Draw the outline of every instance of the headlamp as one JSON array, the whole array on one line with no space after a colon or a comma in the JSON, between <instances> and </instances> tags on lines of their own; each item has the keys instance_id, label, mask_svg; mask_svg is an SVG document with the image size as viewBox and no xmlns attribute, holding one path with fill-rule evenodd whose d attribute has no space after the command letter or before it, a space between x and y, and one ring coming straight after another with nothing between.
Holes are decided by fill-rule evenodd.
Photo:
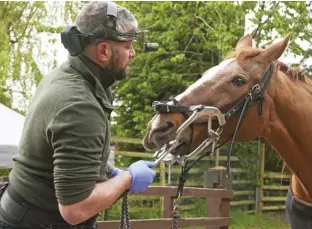
<instances>
[{"instance_id":1,"label":"headlamp","mask_svg":"<svg viewBox=\"0 0 312 229\"><path fill-rule=\"evenodd\" d=\"M91 34L84 34L79 31L76 26L71 26L65 27L61 33L61 41L66 49L68 50L71 56L77 56L83 51L85 47L93 42L97 39L110 40L120 42L133 41L137 41L143 45L144 51L154 51L158 50L158 43L147 43L146 32L142 30L137 32L121 33L116 30L116 25L117 7L115 3L111 2L107 2L108 4L107 11L107 15L113 22L113 29L105 27L102 29L95 32Z\"/></svg>"}]
</instances>

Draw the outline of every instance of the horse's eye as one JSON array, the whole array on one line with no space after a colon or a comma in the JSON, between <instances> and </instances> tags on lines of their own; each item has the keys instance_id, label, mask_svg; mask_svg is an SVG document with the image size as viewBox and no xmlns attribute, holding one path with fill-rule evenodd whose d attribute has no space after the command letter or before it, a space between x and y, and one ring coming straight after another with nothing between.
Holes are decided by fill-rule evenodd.
<instances>
[{"instance_id":1,"label":"horse's eye","mask_svg":"<svg viewBox=\"0 0 312 229\"><path fill-rule=\"evenodd\" d=\"M238 76L234 78L231 82L235 85L239 87L244 85L245 83L246 85L246 79L245 78L241 76Z\"/></svg>"}]
</instances>

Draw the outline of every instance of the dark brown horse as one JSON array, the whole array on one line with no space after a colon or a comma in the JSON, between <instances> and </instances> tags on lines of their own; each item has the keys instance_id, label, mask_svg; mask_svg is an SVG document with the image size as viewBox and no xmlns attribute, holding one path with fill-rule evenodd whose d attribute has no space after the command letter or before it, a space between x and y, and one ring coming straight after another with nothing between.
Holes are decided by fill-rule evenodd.
<instances>
[{"instance_id":1,"label":"dark brown horse","mask_svg":"<svg viewBox=\"0 0 312 229\"><path fill-rule=\"evenodd\" d=\"M252 47L252 37L248 35L241 38L230 58L226 59L217 66L206 71L201 78L182 93L174 98L180 103L188 106L201 104L216 107L224 113L227 111L255 85L260 82L269 66L275 66L262 101L262 113L259 117L258 103L253 104L249 109L244 118L240 129L235 141L250 141L260 136L266 139L276 150L293 174L291 182L291 190L296 200L308 206L312 201L312 120L312 81L306 77L291 77L284 71L287 66L279 64L278 60L285 50L289 41L288 36L279 42L275 43L264 49L257 49ZM157 150L164 144L174 139L176 130L185 121L185 117L179 113L172 113L160 112L153 117L148 126L148 131L144 139L144 146L151 150ZM178 149L183 152L188 148L188 143L192 142L193 149L199 145L207 136L207 120L198 120L193 127L193 138L189 142L191 127L181 135L179 140L185 143ZM219 142L224 142L232 136L238 122L239 114L236 114L226 123ZM312 215L309 215L311 221Z\"/></svg>"}]
</instances>

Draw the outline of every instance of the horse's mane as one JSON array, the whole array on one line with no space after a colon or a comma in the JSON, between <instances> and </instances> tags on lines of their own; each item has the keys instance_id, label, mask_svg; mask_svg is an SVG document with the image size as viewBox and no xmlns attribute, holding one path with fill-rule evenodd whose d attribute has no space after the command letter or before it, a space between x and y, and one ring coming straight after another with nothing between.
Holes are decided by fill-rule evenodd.
<instances>
[{"instance_id":1,"label":"horse's mane","mask_svg":"<svg viewBox=\"0 0 312 229\"><path fill-rule=\"evenodd\" d=\"M305 80L309 77L308 75L304 70L304 69L297 67L292 67L287 65L282 62L278 61L276 61L276 64L280 71L282 72L291 79L296 81L297 80L305 82L307 82L307 80Z\"/></svg>"},{"instance_id":2,"label":"horse's mane","mask_svg":"<svg viewBox=\"0 0 312 229\"><path fill-rule=\"evenodd\" d=\"M289 66L284 63L280 61L275 61L276 65L281 72L282 72L291 79L295 81L300 80L298 81L306 82L310 82L309 78L309 75L304 70L304 69L297 67L293 67ZM245 49L238 53L235 51L231 51L226 55L225 59L234 58L238 58L239 60L243 60L244 58L253 56L253 57L259 54L260 54L261 50L255 48L251 48L249 49Z\"/></svg>"}]
</instances>

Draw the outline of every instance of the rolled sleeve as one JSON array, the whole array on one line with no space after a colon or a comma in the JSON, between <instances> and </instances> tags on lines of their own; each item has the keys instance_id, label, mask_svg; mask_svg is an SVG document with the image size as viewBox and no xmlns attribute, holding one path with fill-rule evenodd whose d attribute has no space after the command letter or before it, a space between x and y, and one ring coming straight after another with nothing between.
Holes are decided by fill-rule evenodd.
<instances>
[{"instance_id":1,"label":"rolled sleeve","mask_svg":"<svg viewBox=\"0 0 312 229\"><path fill-rule=\"evenodd\" d=\"M56 196L60 204L67 205L76 203L82 201L90 195L96 183L100 176L100 171L102 154L106 130L105 113L98 104L84 102L73 104L64 108L52 119L47 128L47 137L54 150L53 159L54 169L53 173Z\"/></svg>"}]
</instances>

